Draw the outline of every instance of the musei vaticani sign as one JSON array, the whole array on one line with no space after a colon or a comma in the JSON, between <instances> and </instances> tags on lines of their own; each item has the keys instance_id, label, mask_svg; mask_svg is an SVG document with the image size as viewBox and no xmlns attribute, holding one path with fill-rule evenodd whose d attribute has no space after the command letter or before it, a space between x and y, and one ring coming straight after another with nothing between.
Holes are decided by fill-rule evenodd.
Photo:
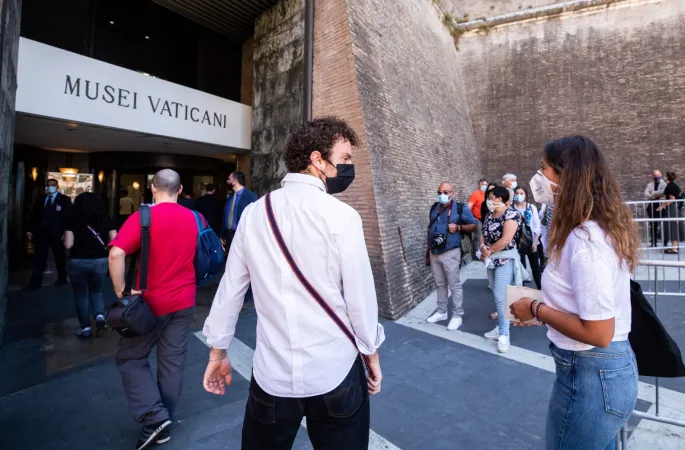
<instances>
[{"instance_id":1,"label":"musei vaticani sign","mask_svg":"<svg viewBox=\"0 0 685 450\"><path fill-rule=\"evenodd\" d=\"M18 78L16 110L25 113L108 127L244 149L250 149L251 129L251 108L245 105L96 60L21 37L19 51Z\"/></svg>"}]
</instances>

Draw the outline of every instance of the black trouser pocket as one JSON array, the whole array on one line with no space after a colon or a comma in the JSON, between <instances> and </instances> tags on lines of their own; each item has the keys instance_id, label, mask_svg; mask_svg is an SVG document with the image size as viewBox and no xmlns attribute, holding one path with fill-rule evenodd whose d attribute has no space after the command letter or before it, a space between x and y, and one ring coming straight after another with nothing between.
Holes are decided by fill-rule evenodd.
<instances>
[{"instance_id":1,"label":"black trouser pocket","mask_svg":"<svg viewBox=\"0 0 685 450\"><path fill-rule=\"evenodd\" d=\"M253 377L252 377L250 385L249 394L247 404L247 411L253 419L263 424L275 424L275 397L267 393L261 389Z\"/></svg>"},{"instance_id":2,"label":"black trouser pocket","mask_svg":"<svg viewBox=\"0 0 685 450\"><path fill-rule=\"evenodd\" d=\"M364 378L363 367L359 358L358 358L348 374L341 384L335 389L328 394L324 395L324 398L328 413L331 417L338 418L346 418L354 415L367 397L366 384Z\"/></svg>"}]
</instances>

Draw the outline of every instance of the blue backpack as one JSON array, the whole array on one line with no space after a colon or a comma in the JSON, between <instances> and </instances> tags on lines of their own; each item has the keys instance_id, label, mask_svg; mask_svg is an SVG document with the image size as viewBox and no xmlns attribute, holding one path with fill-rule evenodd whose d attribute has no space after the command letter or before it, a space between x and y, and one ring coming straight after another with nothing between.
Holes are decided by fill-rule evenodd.
<instances>
[{"instance_id":1,"label":"blue backpack","mask_svg":"<svg viewBox=\"0 0 685 450\"><path fill-rule=\"evenodd\" d=\"M198 237L196 254L195 259L195 268L197 283L199 285L203 285L217 274L219 273L224 259L224 253L221 241L213 229L208 226L200 213L192 211L196 218L198 229Z\"/></svg>"}]
</instances>

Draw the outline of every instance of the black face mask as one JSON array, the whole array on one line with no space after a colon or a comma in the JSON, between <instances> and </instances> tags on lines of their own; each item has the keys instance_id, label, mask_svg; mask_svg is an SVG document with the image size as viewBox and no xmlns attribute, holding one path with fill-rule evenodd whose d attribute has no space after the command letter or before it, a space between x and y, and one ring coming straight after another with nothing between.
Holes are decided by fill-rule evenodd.
<instances>
[{"instance_id":1,"label":"black face mask","mask_svg":"<svg viewBox=\"0 0 685 450\"><path fill-rule=\"evenodd\" d=\"M326 181L327 187L328 194L335 194L343 192L348 188L355 178L354 164L339 164L336 166L337 170L337 177L328 177Z\"/></svg>"}]
</instances>

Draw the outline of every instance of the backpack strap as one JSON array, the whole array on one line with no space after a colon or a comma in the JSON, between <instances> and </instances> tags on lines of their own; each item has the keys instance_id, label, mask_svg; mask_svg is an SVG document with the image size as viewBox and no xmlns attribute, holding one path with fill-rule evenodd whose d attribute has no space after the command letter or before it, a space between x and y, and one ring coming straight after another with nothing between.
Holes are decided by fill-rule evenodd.
<instances>
[{"instance_id":1,"label":"backpack strap","mask_svg":"<svg viewBox=\"0 0 685 450\"><path fill-rule=\"evenodd\" d=\"M147 277L149 254L150 237L151 215L151 209L149 205L143 204L139 210L140 214L141 236L140 280L139 286L141 290L145 290L147 286Z\"/></svg>"}]
</instances>

